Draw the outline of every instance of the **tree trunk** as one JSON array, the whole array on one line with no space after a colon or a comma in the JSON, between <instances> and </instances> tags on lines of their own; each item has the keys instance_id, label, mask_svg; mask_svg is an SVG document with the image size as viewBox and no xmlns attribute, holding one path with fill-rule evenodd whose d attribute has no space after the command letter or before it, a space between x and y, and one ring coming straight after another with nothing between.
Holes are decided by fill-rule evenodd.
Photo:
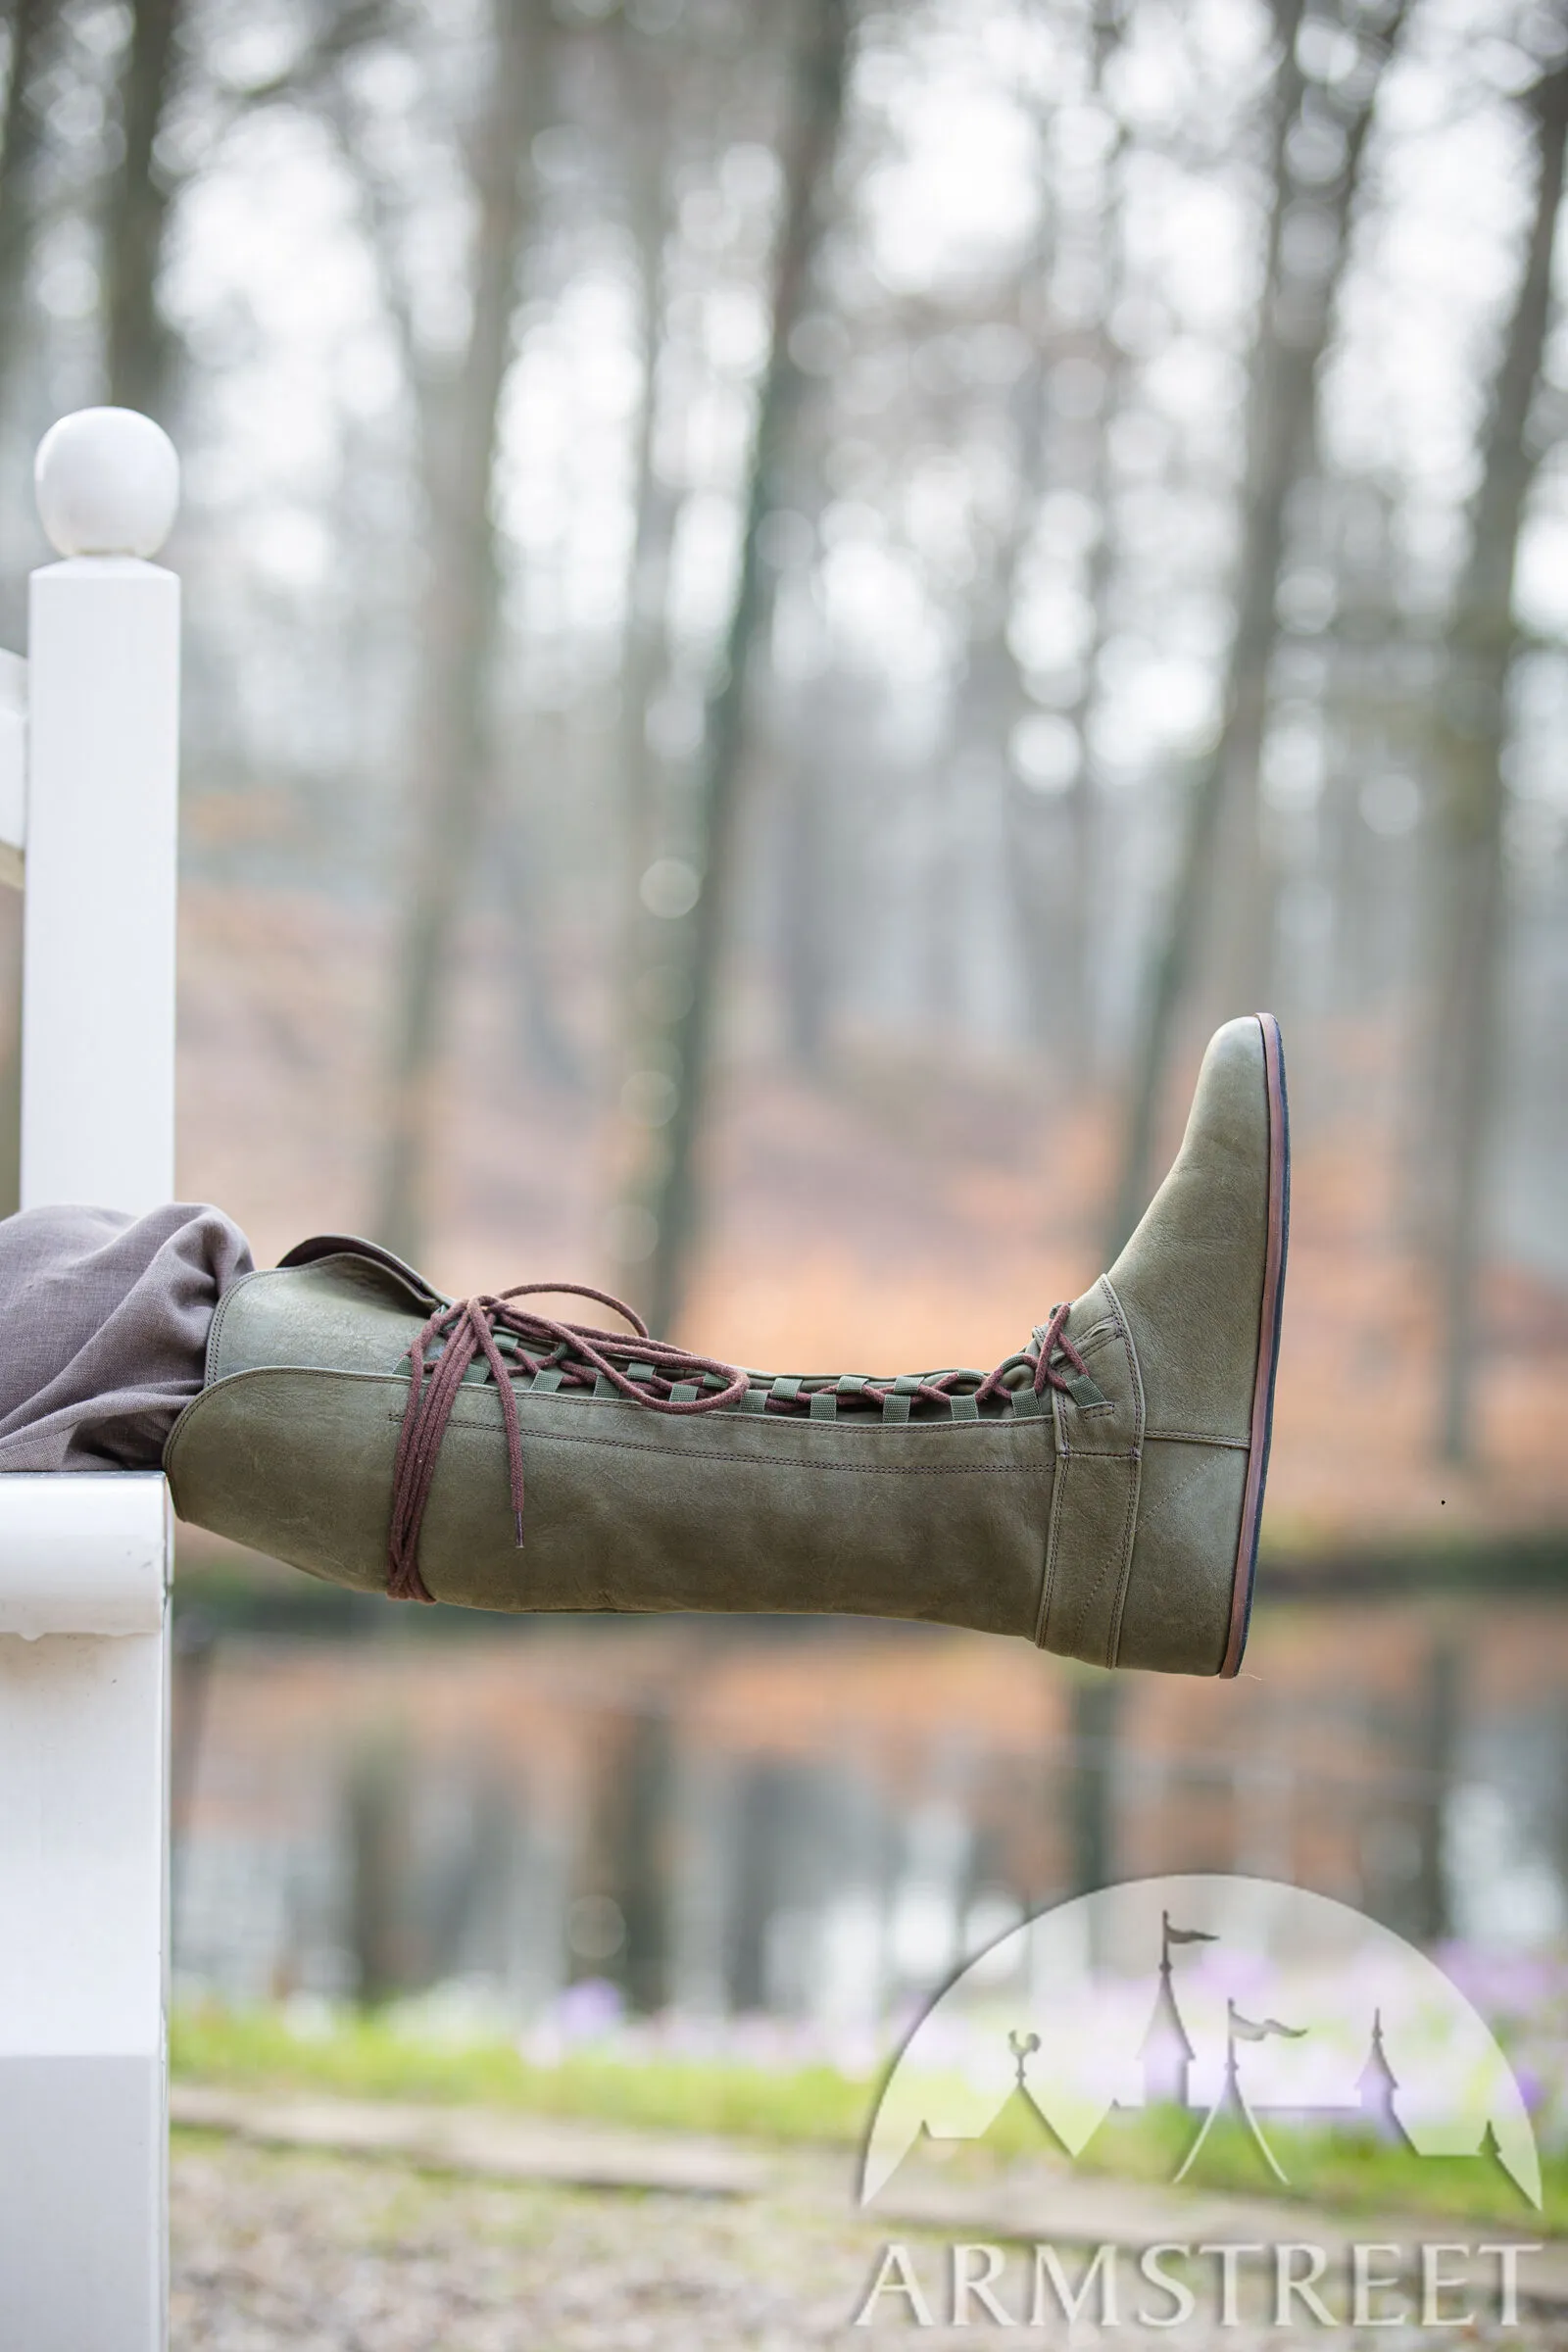
<instances>
[{"instance_id":1,"label":"tree trunk","mask_svg":"<svg viewBox=\"0 0 1568 2352\"><path fill-rule=\"evenodd\" d=\"M512 353L515 284L529 210L524 191L525 159L540 122L550 19L542 0L496 0L496 67L469 154L477 208L468 344L457 379L429 404L425 465L430 539L414 724L410 866L394 961L387 1110L376 1234L391 1249L416 1261L425 1240L428 1149L437 1124L435 1095L455 933L475 859L489 758L486 683L499 600L490 489L500 399Z\"/></svg>"},{"instance_id":2,"label":"tree trunk","mask_svg":"<svg viewBox=\"0 0 1568 2352\"><path fill-rule=\"evenodd\" d=\"M808 1076L820 1076L826 1055L837 963L834 916L835 844L832 774L842 716L838 708L841 692L836 674L830 671L817 681L808 708L802 712L795 740L781 752L783 802L778 849L781 870L779 973L785 1044L792 1063Z\"/></svg>"},{"instance_id":3,"label":"tree trunk","mask_svg":"<svg viewBox=\"0 0 1568 2352\"><path fill-rule=\"evenodd\" d=\"M1223 916L1228 924L1255 925L1254 942L1266 928L1258 824L1258 775L1266 722L1269 669L1278 634L1276 596L1285 548L1287 503L1314 442L1318 368L1327 343L1379 75L1362 89L1355 113L1344 122L1347 159L1337 185L1313 206L1332 255L1326 268L1293 268L1287 233L1294 193L1288 164L1288 137L1300 113L1306 87L1295 55L1303 0L1276 0L1277 64L1272 114L1271 196L1266 263L1249 397L1243 542L1235 591L1237 620L1228 663L1218 739L1190 787L1174 890L1146 986L1119 1173L1103 1245L1106 1263L1115 1258L1151 1195L1155 1134L1178 1024L1213 901L1213 869L1229 807L1241 846L1241 872ZM1402 4L1381 35L1385 59L1402 24Z\"/></svg>"},{"instance_id":4,"label":"tree trunk","mask_svg":"<svg viewBox=\"0 0 1568 2352\"><path fill-rule=\"evenodd\" d=\"M1475 1453L1472 1397L1477 1353L1476 1313L1482 1215L1499 1040L1499 997L1504 919L1503 827L1506 791L1501 769L1508 678L1514 647L1513 587L1520 531L1540 454L1527 440L1530 411L1539 379L1550 313L1552 264L1568 136L1568 73L1556 73L1537 85L1532 102L1538 124L1538 182L1529 245L1494 388L1483 442L1483 474L1474 504L1471 549L1446 635L1437 720L1440 782L1438 900L1443 918L1434 926L1439 1163L1443 1188L1439 1220L1444 1335L1440 1440L1445 1458L1463 1462Z\"/></svg>"},{"instance_id":5,"label":"tree trunk","mask_svg":"<svg viewBox=\"0 0 1568 2352\"><path fill-rule=\"evenodd\" d=\"M972 840L975 827L953 820L955 796L962 789L956 773L966 754L976 753L1001 771L1004 888L1017 940L1026 1034L1031 1047L1046 1049L1052 1038L1051 1006L1060 1003L1053 984L1059 848L1055 813L1006 770L1012 728L1030 708L1007 633L1049 466L1048 352L1037 347L1013 391L1009 419L1015 456L1016 489L1010 518L998 535L984 575L971 595L968 639L934 774L932 838L927 845L929 891L926 912L931 950L928 1012L938 1027L952 1019L961 942L956 935L960 913L955 903L956 870L951 834ZM1031 249L1017 291L1019 306L1027 283L1047 280L1052 257L1052 223Z\"/></svg>"},{"instance_id":6,"label":"tree trunk","mask_svg":"<svg viewBox=\"0 0 1568 2352\"><path fill-rule=\"evenodd\" d=\"M372 2008L413 1987L416 1975L413 1910L412 1762L403 1731L388 1726L363 1740L351 1759L344 1791L344 1831L347 1849L347 1941L353 1961L355 1998L362 2007Z\"/></svg>"},{"instance_id":7,"label":"tree trunk","mask_svg":"<svg viewBox=\"0 0 1568 2352\"><path fill-rule=\"evenodd\" d=\"M1094 635L1083 663L1080 687L1066 714L1079 740L1079 766L1066 797L1067 863L1056 969L1051 982L1063 1007L1057 1030L1066 1042L1069 1077L1079 1086L1089 1081L1099 1062L1100 1013L1097 979L1101 934L1095 916L1100 866L1099 854L1100 813L1091 732L1100 693L1097 673L1101 649L1108 634L1108 608L1116 563L1107 430L1119 408L1128 371L1125 358L1106 335L1104 342L1104 393L1101 427L1087 468L1087 492L1100 513L1100 532L1090 559L1086 595L1094 619Z\"/></svg>"},{"instance_id":8,"label":"tree trunk","mask_svg":"<svg viewBox=\"0 0 1568 2352\"><path fill-rule=\"evenodd\" d=\"M514 1003L516 1058L519 1071L563 1096L582 1095L587 1080L573 1037L562 1020L541 914L546 892L536 852L534 813L524 803L519 775L510 796L510 805L495 811L486 833L486 853L504 903L507 946ZM501 798L506 782L503 769L488 789Z\"/></svg>"},{"instance_id":9,"label":"tree trunk","mask_svg":"<svg viewBox=\"0 0 1568 2352\"><path fill-rule=\"evenodd\" d=\"M661 1704L648 1702L632 1714L619 1754L613 1824L611 1836L614 1889L626 1928L618 1973L630 2010L643 2015L658 2014L670 2004L671 1886L677 1760L669 1714Z\"/></svg>"},{"instance_id":10,"label":"tree trunk","mask_svg":"<svg viewBox=\"0 0 1568 2352\"><path fill-rule=\"evenodd\" d=\"M1458 1767L1461 1725L1461 1651L1449 1633L1443 1631L1435 1636L1416 1701L1415 1767L1419 1785L1417 1837L1418 1858L1409 1932L1424 1946L1440 1943L1452 1933L1446 1847L1447 1815Z\"/></svg>"},{"instance_id":11,"label":"tree trunk","mask_svg":"<svg viewBox=\"0 0 1568 2352\"><path fill-rule=\"evenodd\" d=\"M141 410L167 425L172 342L157 304L157 286L171 188L156 163L155 144L175 75L181 9L180 0L135 0L120 90L122 154L106 191L102 252L106 379L110 403Z\"/></svg>"},{"instance_id":12,"label":"tree trunk","mask_svg":"<svg viewBox=\"0 0 1568 2352\"><path fill-rule=\"evenodd\" d=\"M1097 858L1097 794L1089 729L1097 699L1098 659L1105 638L1115 552L1109 438L1129 375L1127 358L1107 326L1121 282L1126 127L1119 123L1091 219L1091 232L1102 273L1101 320L1089 345L1103 373L1100 413L1073 434L1056 419L1055 476L1083 490L1101 518L1084 587L1095 629L1066 716L1078 740L1079 767L1059 805L1037 806L1027 786L1014 782L1009 810L1016 853L1012 860L1031 1028L1036 1044L1057 1048L1068 1084L1081 1088L1096 1064L1098 931L1094 918ZM1091 96L1103 103L1107 75L1123 37L1123 16L1110 0L1097 0L1090 26ZM1045 283L1046 240L1041 239L1039 279ZM1067 336L1066 351L1081 349L1081 336ZM1049 231L1052 243L1065 233L1054 221Z\"/></svg>"},{"instance_id":13,"label":"tree trunk","mask_svg":"<svg viewBox=\"0 0 1568 2352\"><path fill-rule=\"evenodd\" d=\"M50 13L43 0L15 0L10 13L10 57L4 104L0 112L0 409L7 399L17 359L30 332L24 306L24 289L33 231L33 175L40 145L40 121L31 94ZM7 889L0 918L0 1215L13 1214L20 1205L22 901Z\"/></svg>"},{"instance_id":14,"label":"tree trunk","mask_svg":"<svg viewBox=\"0 0 1568 2352\"><path fill-rule=\"evenodd\" d=\"M668 589L680 495L657 470L659 365L663 339L670 191L660 143L644 122L629 130L641 297L643 391L635 464L635 516L619 674L616 907L613 1058L616 1102L607 1166L611 1196L617 1200L645 1175L647 1089L638 1079L650 1062L649 1042L661 1027L660 981L667 927L649 913L639 891L655 856L664 768L649 738L650 713L668 662ZM616 1249L616 1288L627 1297L640 1287L647 1265L634 1229L620 1234ZM636 94L628 89L625 110L635 120ZM669 134L667 109L653 129Z\"/></svg>"},{"instance_id":15,"label":"tree trunk","mask_svg":"<svg viewBox=\"0 0 1568 2352\"><path fill-rule=\"evenodd\" d=\"M721 958L733 887L743 765L747 748L747 682L754 648L763 632L768 604L760 542L761 524L778 503L779 472L803 379L787 349L807 294L842 116L850 29L847 0L807 0L807 21L796 74L795 101L784 159L785 208L775 266L769 353L760 389L747 488L739 570L724 649L706 713L695 817L698 895L672 947L673 985L664 1003L680 1008L665 1015L660 1062L674 1084L675 1106L647 1173L645 1199L651 1241L644 1291L650 1321L662 1333L675 1327L684 1295L697 1223L696 1150L707 1104Z\"/></svg>"},{"instance_id":16,"label":"tree trunk","mask_svg":"<svg viewBox=\"0 0 1568 2352\"><path fill-rule=\"evenodd\" d=\"M122 151L116 168L105 178L101 254L105 381L110 402L141 410L167 425L178 346L160 311L157 296L168 220L179 181L157 158L157 140L177 83L188 0L131 0L129 35L120 78L119 107ZM385 29L384 14L372 0L345 0L323 15L303 59L282 75L235 94L252 103L308 93L322 73L361 43L379 38ZM45 17L38 0L20 0L25 13Z\"/></svg>"},{"instance_id":17,"label":"tree trunk","mask_svg":"<svg viewBox=\"0 0 1568 2352\"><path fill-rule=\"evenodd\" d=\"M45 0L13 0L10 16L10 57L4 105L0 115L0 401L4 398L18 355L27 339L28 327L23 306L23 292L33 228L32 177L40 146L40 117L30 95L52 11Z\"/></svg>"},{"instance_id":18,"label":"tree trunk","mask_svg":"<svg viewBox=\"0 0 1568 2352\"><path fill-rule=\"evenodd\" d=\"M1072 1777L1070 1798L1073 1885L1074 1894L1093 1892L1112 1884L1116 1869L1116 1757L1122 1689L1109 1675L1074 1680L1071 1694Z\"/></svg>"}]
</instances>

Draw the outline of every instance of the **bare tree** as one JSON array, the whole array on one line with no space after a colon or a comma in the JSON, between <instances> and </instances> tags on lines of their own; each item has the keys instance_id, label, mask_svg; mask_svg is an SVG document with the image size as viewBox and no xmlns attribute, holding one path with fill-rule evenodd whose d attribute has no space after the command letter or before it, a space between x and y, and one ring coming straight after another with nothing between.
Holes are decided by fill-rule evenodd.
<instances>
[{"instance_id":1,"label":"bare tree","mask_svg":"<svg viewBox=\"0 0 1568 2352\"><path fill-rule=\"evenodd\" d=\"M1362 33L1362 70L1332 93L1310 88L1297 56L1304 0L1273 0L1277 56L1270 116L1269 203L1266 257L1249 391L1242 545L1234 592L1236 617L1223 691L1219 735L1190 788L1174 888L1152 954L1129 1087L1127 1125L1104 1241L1105 1257L1115 1257L1149 1199L1157 1121L1181 1009L1193 979L1200 942L1213 899L1213 871L1227 808L1244 850L1226 919L1254 924L1262 876L1257 841L1259 770L1266 723L1270 663L1278 636L1276 595L1287 545L1287 511L1291 492L1313 455L1319 368L1328 342L1365 147L1383 68L1403 24L1403 0L1376 41ZM1336 179L1303 214L1292 163L1293 133L1299 133L1309 96L1312 107L1344 139L1344 161Z\"/></svg>"},{"instance_id":2,"label":"bare tree","mask_svg":"<svg viewBox=\"0 0 1568 2352\"><path fill-rule=\"evenodd\" d=\"M386 1119L375 1230L385 1243L407 1256L418 1256L424 1234L426 1178L449 972L457 925L476 856L490 760L487 689L498 599L495 531L490 499L500 399L512 353L517 275L530 217L525 160L544 118L552 24L545 0L496 0L494 66L467 150L475 207L467 339L455 367L437 382L418 365L411 329L404 344L420 382L423 465L429 536L413 726L409 857L393 961Z\"/></svg>"},{"instance_id":3,"label":"bare tree","mask_svg":"<svg viewBox=\"0 0 1568 2352\"><path fill-rule=\"evenodd\" d=\"M5 99L0 115L0 398L5 394L18 351L27 332L22 297L33 228L32 184L42 138L41 118L35 101L34 80L52 15L46 0L14 0L9 13L9 48Z\"/></svg>"},{"instance_id":4,"label":"bare tree","mask_svg":"<svg viewBox=\"0 0 1568 2352\"><path fill-rule=\"evenodd\" d=\"M835 836L832 780L845 726L845 684L838 671L830 670L814 683L808 707L797 715L789 746L781 746L777 780L782 801L780 837L779 971L784 1036L791 1058L804 1073L818 1073L824 1061L837 967L835 932Z\"/></svg>"},{"instance_id":5,"label":"bare tree","mask_svg":"<svg viewBox=\"0 0 1568 2352\"><path fill-rule=\"evenodd\" d=\"M1530 435L1551 308L1551 283L1568 138L1568 70L1543 77L1528 100L1538 141L1536 194L1528 246L1494 385L1482 444L1482 475L1472 508L1470 549L1447 629L1437 711L1440 789L1437 891L1440 918L1434 925L1438 1143L1441 1194L1438 1235L1445 1329L1440 1442L1446 1458L1463 1461L1475 1451L1472 1403L1477 1348L1476 1314L1483 1188L1494 1110L1504 916L1504 818L1507 796L1501 761L1507 731L1506 692L1517 640L1512 599L1520 531L1542 452Z\"/></svg>"},{"instance_id":6,"label":"bare tree","mask_svg":"<svg viewBox=\"0 0 1568 2352\"><path fill-rule=\"evenodd\" d=\"M42 132L32 87L50 13L43 0L14 0L9 19L9 54L4 103L0 113L0 403L9 391L19 349L24 345L27 331L23 296L33 230L32 184ZM21 1096L20 1006L21 969L21 906L16 895L7 890L0 917L0 968L3 972L6 1007L0 1032L0 1214L12 1213L20 1203Z\"/></svg>"},{"instance_id":7,"label":"bare tree","mask_svg":"<svg viewBox=\"0 0 1568 2352\"><path fill-rule=\"evenodd\" d=\"M119 74L119 158L104 177L101 248L105 381L110 401L141 410L167 423L178 350L158 299L169 219L182 183L180 168L159 150L186 67L185 45L191 29L189 0L131 0L129 33ZM318 0L298 54L282 72L250 84L221 84L210 94L220 122L252 107L289 98L310 99L332 67L384 26L387 0Z\"/></svg>"},{"instance_id":8,"label":"bare tree","mask_svg":"<svg viewBox=\"0 0 1568 2352\"><path fill-rule=\"evenodd\" d=\"M177 71L182 0L134 0L120 87L121 143L119 164L106 181L102 248L106 380L109 400L159 416L167 423L171 339L157 302L157 284L173 180L161 167L155 149Z\"/></svg>"},{"instance_id":9,"label":"bare tree","mask_svg":"<svg viewBox=\"0 0 1568 2352\"><path fill-rule=\"evenodd\" d=\"M1087 226L1102 278L1101 316L1088 334L1057 335L1048 356L1054 361L1088 356L1100 371L1101 391L1096 415L1075 432L1058 414L1051 413L1052 462L1047 466L1043 434L1036 491L1045 489L1048 477L1076 480L1098 512L1099 526L1088 564L1085 596L1094 618L1095 640L1082 659L1079 687L1065 715L1078 743L1078 764L1060 808L1052 807L1015 778L1009 799L1012 872L1032 1033L1041 1044L1055 1043L1072 1079L1085 1079L1095 1056L1095 949L1096 778L1090 744L1099 647L1106 633L1115 548L1109 460L1110 424L1120 410L1128 376L1127 357L1108 325L1121 272L1122 173L1128 143L1125 125L1119 122L1104 163L1103 192ZM1090 22L1091 95L1102 103L1107 76L1125 27L1124 16L1109 0L1097 0ZM1039 398L1049 400L1049 384L1042 380ZM1015 684L1012 702L1025 708Z\"/></svg>"},{"instance_id":10,"label":"bare tree","mask_svg":"<svg viewBox=\"0 0 1568 2352\"><path fill-rule=\"evenodd\" d=\"M762 634L768 604L761 526L779 504L780 470L804 377L788 347L807 297L841 124L850 36L848 0L806 0L794 76L793 104L784 141L784 215L774 262L769 347L760 387L746 488L741 555L725 643L705 715L694 823L698 893L671 945L669 984L653 1009L651 1068L667 1073L674 1089L673 1114L654 1145L637 1204L652 1222L643 1301L656 1329L672 1329L680 1312L697 1222L696 1150L706 1112L725 931L733 893L738 820L748 741L747 685L754 649Z\"/></svg>"},{"instance_id":11,"label":"bare tree","mask_svg":"<svg viewBox=\"0 0 1568 2352\"><path fill-rule=\"evenodd\" d=\"M662 927L643 904L639 887L656 855L662 774L650 734L655 700L670 653L668 595L681 491L660 471L661 361L664 349L673 200L670 149L675 127L675 80L668 56L672 35L644 36L626 23L614 47L624 123L624 197L636 258L642 388L634 455L633 522L618 679L613 1006L614 1027L611 1042L614 1094L609 1166L613 1193L645 1177L646 1122L637 1116L639 1076L648 1057L648 1036L660 1020L659 981L663 952ZM628 1294L639 1285L643 1266L623 1232L617 1253L617 1285Z\"/></svg>"}]
</instances>

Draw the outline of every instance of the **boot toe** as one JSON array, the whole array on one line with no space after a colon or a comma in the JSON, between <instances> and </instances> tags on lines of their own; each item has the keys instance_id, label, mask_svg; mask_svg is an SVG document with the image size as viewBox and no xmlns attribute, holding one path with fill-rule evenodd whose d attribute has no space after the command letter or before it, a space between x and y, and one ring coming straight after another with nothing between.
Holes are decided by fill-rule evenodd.
<instances>
[{"instance_id":1,"label":"boot toe","mask_svg":"<svg viewBox=\"0 0 1568 2352\"><path fill-rule=\"evenodd\" d=\"M1179 1670L1234 1675L1246 1640L1270 1437L1288 1226L1289 1137L1283 1058L1277 1023L1266 1013L1231 1021L1216 1033L1204 1057L1184 1142L1169 1175L1109 1277L1127 1316L1145 1386L1147 1413L1138 1532L1130 1569L1119 1657L1124 1664L1176 1664Z\"/></svg>"},{"instance_id":2,"label":"boot toe","mask_svg":"<svg viewBox=\"0 0 1568 2352\"><path fill-rule=\"evenodd\" d=\"M1112 1381L1117 1409L1100 1425L1057 1396L1057 1527L1091 1475L1103 1490L1097 1517L1110 1529L1113 1499L1124 1498L1123 1533L1113 1542L1054 1544L1046 1642L1099 1663L1211 1675L1236 1673L1245 1643L1269 1441L1288 1221L1288 1122L1279 1030L1271 1015L1251 1015L1221 1027L1205 1053L1182 1148L1151 1206L1108 1274L1075 1305L1068 1335L1083 1346L1109 1306L1126 1339L1127 1377ZM1080 1590L1102 1597L1099 1613L1084 1610L1074 1597Z\"/></svg>"}]
</instances>

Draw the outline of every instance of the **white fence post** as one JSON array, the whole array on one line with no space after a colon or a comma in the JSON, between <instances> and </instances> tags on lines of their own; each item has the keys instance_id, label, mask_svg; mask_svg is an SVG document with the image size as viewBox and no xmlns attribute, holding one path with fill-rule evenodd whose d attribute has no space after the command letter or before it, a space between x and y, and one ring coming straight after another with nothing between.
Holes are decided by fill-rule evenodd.
<instances>
[{"instance_id":1,"label":"white fence post","mask_svg":"<svg viewBox=\"0 0 1568 2352\"><path fill-rule=\"evenodd\" d=\"M167 1838L169 1504L160 1475L0 1479L0 2344L20 2352L161 2352L167 2338ZM25 808L20 852L24 903L22 1204L84 1202L141 1212L173 1195L174 927L179 592L175 576L149 564L172 523L179 484L174 451L157 425L124 410L90 410L62 420L40 447L37 474L40 514L63 561L32 575L25 689ZM1 681L15 706L20 664Z\"/></svg>"},{"instance_id":2,"label":"white fence post","mask_svg":"<svg viewBox=\"0 0 1568 2352\"><path fill-rule=\"evenodd\" d=\"M142 1212L173 1197L173 1024L179 590L175 575L139 559L160 548L173 520L178 475L172 447L151 421L123 411L88 411L58 423L38 451L38 499L46 529L67 560L32 574L29 615L29 780L25 844L22 1169L22 1203L82 1201Z\"/></svg>"}]
</instances>

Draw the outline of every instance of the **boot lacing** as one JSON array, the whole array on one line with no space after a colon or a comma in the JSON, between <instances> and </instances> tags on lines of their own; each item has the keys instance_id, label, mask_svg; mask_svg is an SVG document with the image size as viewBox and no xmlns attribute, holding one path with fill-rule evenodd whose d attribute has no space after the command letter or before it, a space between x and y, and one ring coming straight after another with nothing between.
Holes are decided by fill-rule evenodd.
<instances>
[{"instance_id":1,"label":"boot lacing","mask_svg":"<svg viewBox=\"0 0 1568 2352\"><path fill-rule=\"evenodd\" d=\"M417 1563L419 1534L455 1397L471 1364L482 1355L500 1396L516 1544L523 1546L524 1469L514 1379L551 1375L556 1390L608 1389L648 1409L672 1416L704 1414L739 1404L752 1385L747 1371L651 1339L647 1326L632 1308L605 1292L572 1283L533 1283L441 1306L430 1316L410 1347L411 1382L395 1454L387 1589L390 1597L431 1602ZM1064 1301L1034 1336L1028 1350L1010 1355L966 1392L975 1405L1023 1384L1007 1378L1028 1368L1036 1397L1049 1386L1071 1392L1053 1359L1061 1355L1081 1379L1089 1378L1083 1358L1064 1333L1070 1305ZM508 1304L514 1298L539 1293L583 1296L608 1306L630 1323L634 1336L608 1332ZM955 1371L898 1384L903 1396L950 1405L959 1384L976 1381L974 1373ZM786 1394L769 1393L760 1409L785 1414L809 1413L812 1393L793 1383ZM885 1405L894 1389L865 1379L856 1394L866 1404Z\"/></svg>"}]
</instances>

